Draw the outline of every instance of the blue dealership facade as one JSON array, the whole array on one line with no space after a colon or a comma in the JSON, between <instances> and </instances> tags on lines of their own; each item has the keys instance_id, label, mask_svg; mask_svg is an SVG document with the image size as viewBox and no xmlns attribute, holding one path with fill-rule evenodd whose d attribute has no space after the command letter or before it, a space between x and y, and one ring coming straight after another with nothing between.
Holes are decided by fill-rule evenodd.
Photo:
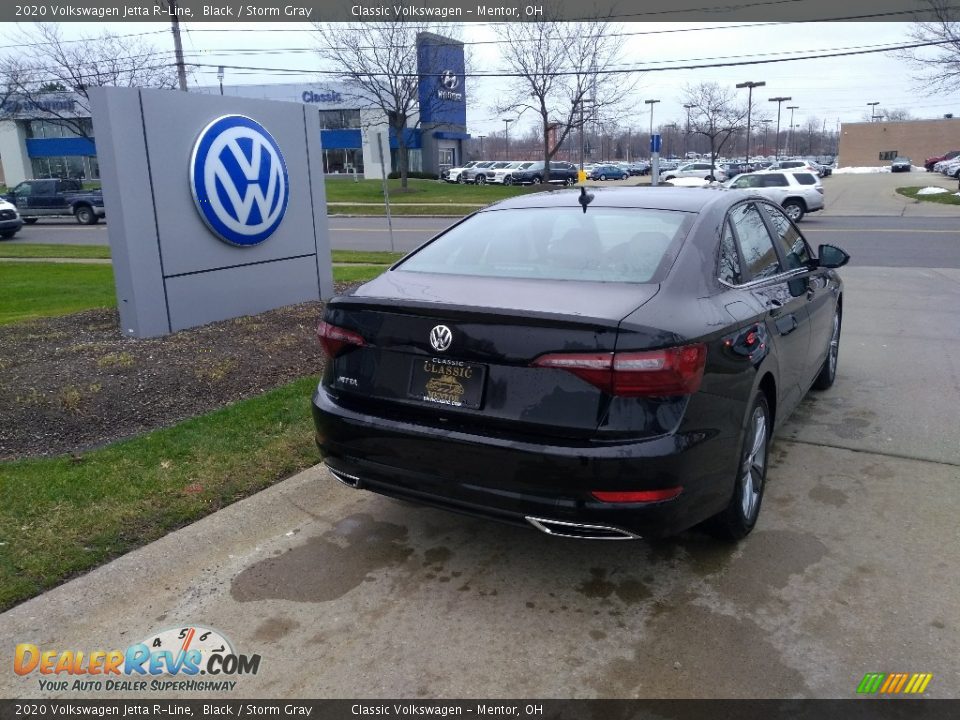
<instances>
[{"instance_id":1,"label":"blue dealership facade","mask_svg":"<svg viewBox=\"0 0 960 720\"><path fill-rule=\"evenodd\" d=\"M85 98L71 93L48 93L27 99L12 97L0 106L0 162L5 183L10 187L26 178L63 177L99 180L94 133ZM345 82L263 84L224 86L222 94L304 104L317 109L320 119L324 171L332 175L357 173L376 179L396 168L399 143L382 110L365 98L357 87ZM455 40L423 32L417 37L418 83L418 105L405 136L410 171L436 174L463 161L464 141L470 138L466 131L466 100L463 45ZM190 92L220 94L220 86L191 88Z\"/></svg>"}]
</instances>

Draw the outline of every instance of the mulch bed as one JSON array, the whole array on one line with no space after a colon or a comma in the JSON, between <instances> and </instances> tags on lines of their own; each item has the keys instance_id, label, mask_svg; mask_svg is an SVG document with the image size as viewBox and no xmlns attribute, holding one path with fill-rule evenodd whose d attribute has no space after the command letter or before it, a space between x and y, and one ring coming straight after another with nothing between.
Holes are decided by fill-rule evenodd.
<instances>
[{"instance_id":1,"label":"mulch bed","mask_svg":"<svg viewBox=\"0 0 960 720\"><path fill-rule=\"evenodd\" d=\"M117 311L101 309L0 327L0 460L74 453L163 427L261 393L301 377L320 373L324 361L314 332L324 304L313 302L224 321L154 339L134 339L121 336ZM338 294L355 285L339 284Z\"/></svg>"}]
</instances>

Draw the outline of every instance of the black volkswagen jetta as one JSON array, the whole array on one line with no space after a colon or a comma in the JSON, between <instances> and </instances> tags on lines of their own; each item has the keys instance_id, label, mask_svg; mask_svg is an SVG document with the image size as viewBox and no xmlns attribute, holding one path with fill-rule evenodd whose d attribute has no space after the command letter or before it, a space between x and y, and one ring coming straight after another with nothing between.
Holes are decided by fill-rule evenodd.
<instances>
[{"instance_id":1,"label":"black volkswagen jetta","mask_svg":"<svg viewBox=\"0 0 960 720\"><path fill-rule=\"evenodd\" d=\"M332 474L347 485L464 513L533 526L555 536L616 539L670 535L704 521L722 538L742 538L754 527L762 502L771 436L811 386L829 388L836 374L843 301L841 281L834 270L850 259L842 250L822 244L817 257L779 207L764 199L718 189L626 188L533 194L501 202L464 219L419 248L375 280L329 302L317 331L328 360L313 400L317 443Z\"/></svg>"}]
</instances>

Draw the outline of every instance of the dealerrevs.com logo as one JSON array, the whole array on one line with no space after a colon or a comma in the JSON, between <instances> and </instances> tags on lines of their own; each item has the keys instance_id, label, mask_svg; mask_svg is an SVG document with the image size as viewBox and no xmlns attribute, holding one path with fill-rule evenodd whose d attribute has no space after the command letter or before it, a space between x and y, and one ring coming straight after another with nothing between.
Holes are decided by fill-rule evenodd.
<instances>
[{"instance_id":1,"label":"dealerrevs.com logo","mask_svg":"<svg viewBox=\"0 0 960 720\"><path fill-rule=\"evenodd\" d=\"M17 675L37 678L40 691L124 692L152 690L170 692L175 691L204 692L233 690L238 682L231 677L258 674L261 658L259 654L248 655L235 653L231 643L216 630L194 625L163 630L124 650L66 650L43 648L31 643L20 643L15 647L14 670Z\"/></svg>"}]
</instances>

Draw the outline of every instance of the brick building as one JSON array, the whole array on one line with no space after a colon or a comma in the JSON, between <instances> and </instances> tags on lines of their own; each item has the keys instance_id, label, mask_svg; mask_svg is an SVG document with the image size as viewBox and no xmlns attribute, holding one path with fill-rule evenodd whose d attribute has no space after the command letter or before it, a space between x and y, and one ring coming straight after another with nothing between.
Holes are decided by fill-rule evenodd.
<instances>
[{"instance_id":1,"label":"brick building","mask_svg":"<svg viewBox=\"0 0 960 720\"><path fill-rule=\"evenodd\" d=\"M879 121L842 124L839 145L839 165L844 166L887 166L896 155L908 157L915 166L921 166L927 157L943 154L951 150L960 149L960 118L929 120L914 120L894 122Z\"/></svg>"}]
</instances>

